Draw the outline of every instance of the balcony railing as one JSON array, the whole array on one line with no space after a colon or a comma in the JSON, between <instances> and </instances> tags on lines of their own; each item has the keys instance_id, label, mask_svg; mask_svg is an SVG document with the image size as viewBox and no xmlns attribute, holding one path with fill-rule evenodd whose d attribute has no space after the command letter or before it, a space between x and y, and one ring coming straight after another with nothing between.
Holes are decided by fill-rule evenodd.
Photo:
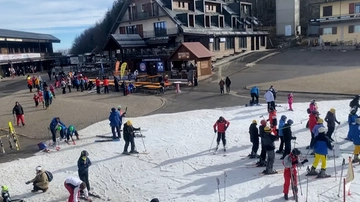
<instances>
[{"instance_id":1,"label":"balcony railing","mask_svg":"<svg viewBox=\"0 0 360 202\"><path fill-rule=\"evenodd\" d=\"M163 37L171 35L177 35L178 33L178 28L171 28L169 29L160 29L149 31L144 31L143 34L143 38L148 38L159 37Z\"/></svg>"},{"instance_id":2,"label":"balcony railing","mask_svg":"<svg viewBox=\"0 0 360 202\"><path fill-rule=\"evenodd\" d=\"M314 19L310 19L310 22L314 23L317 22L321 22L319 23L326 22L341 21L357 19L360 19L360 13L355 13L357 14L348 14L340 15L325 17L318 18Z\"/></svg>"},{"instance_id":3,"label":"balcony railing","mask_svg":"<svg viewBox=\"0 0 360 202\"><path fill-rule=\"evenodd\" d=\"M153 17L159 17L161 16L159 11L151 11L147 12L138 12L132 13L129 17L131 18L128 20L136 20L147 19Z\"/></svg>"}]
</instances>

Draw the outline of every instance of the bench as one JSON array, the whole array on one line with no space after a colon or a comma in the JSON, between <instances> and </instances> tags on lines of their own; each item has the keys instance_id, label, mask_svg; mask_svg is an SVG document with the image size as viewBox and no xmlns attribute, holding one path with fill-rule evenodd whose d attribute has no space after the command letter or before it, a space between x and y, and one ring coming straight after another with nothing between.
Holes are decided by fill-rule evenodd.
<instances>
[{"instance_id":1,"label":"bench","mask_svg":"<svg viewBox=\"0 0 360 202\"><path fill-rule=\"evenodd\" d=\"M143 86L144 90L143 88L144 93L146 92L159 94L163 92L163 87L159 85L145 85Z\"/></svg>"}]
</instances>

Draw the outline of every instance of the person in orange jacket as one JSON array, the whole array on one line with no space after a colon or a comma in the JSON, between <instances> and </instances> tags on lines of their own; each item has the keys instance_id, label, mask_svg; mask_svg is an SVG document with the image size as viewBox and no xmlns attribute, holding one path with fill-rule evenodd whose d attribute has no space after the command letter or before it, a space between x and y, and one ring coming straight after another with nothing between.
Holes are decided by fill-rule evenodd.
<instances>
[{"instance_id":1,"label":"person in orange jacket","mask_svg":"<svg viewBox=\"0 0 360 202\"><path fill-rule=\"evenodd\" d=\"M225 133L230 124L231 123L223 118L225 117L220 116L218 120L217 120L213 126L214 132L217 133L217 145L215 150L216 150L217 152L220 141L221 139L224 147L224 152L226 152L226 138Z\"/></svg>"},{"instance_id":2,"label":"person in orange jacket","mask_svg":"<svg viewBox=\"0 0 360 202\"><path fill-rule=\"evenodd\" d=\"M27 80L28 87L30 91L30 94L32 92L33 84L32 80L29 76Z\"/></svg>"},{"instance_id":3,"label":"person in orange jacket","mask_svg":"<svg viewBox=\"0 0 360 202\"><path fill-rule=\"evenodd\" d=\"M269 121L271 130L272 133L277 136L278 135L277 130L277 117L276 110L272 107L270 107L269 110L269 119L266 121Z\"/></svg>"},{"instance_id":4,"label":"person in orange jacket","mask_svg":"<svg viewBox=\"0 0 360 202\"><path fill-rule=\"evenodd\" d=\"M97 89L97 94L100 94L100 88L101 82L99 78L97 77L95 81L96 91Z\"/></svg>"},{"instance_id":5,"label":"person in orange jacket","mask_svg":"<svg viewBox=\"0 0 360 202\"><path fill-rule=\"evenodd\" d=\"M103 81L104 91L105 94L109 93L109 81L108 77L104 77Z\"/></svg>"}]
</instances>

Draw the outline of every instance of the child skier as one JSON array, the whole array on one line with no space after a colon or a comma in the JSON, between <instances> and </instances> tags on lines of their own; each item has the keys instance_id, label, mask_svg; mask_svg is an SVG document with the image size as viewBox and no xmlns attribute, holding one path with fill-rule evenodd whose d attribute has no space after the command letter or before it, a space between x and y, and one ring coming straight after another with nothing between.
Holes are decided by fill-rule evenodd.
<instances>
[{"instance_id":1,"label":"child skier","mask_svg":"<svg viewBox=\"0 0 360 202\"><path fill-rule=\"evenodd\" d=\"M282 115L280 120L279 123L278 133L280 138L280 142L279 149L275 152L278 154L282 154L283 152L284 141L283 136L283 132L282 130L285 124L287 117L284 115Z\"/></svg>"},{"instance_id":2,"label":"child skier","mask_svg":"<svg viewBox=\"0 0 360 202\"><path fill-rule=\"evenodd\" d=\"M4 185L0 188L2 188L1 193L1 197L2 195L3 202L11 202L11 198L8 190L8 187Z\"/></svg>"},{"instance_id":3,"label":"child skier","mask_svg":"<svg viewBox=\"0 0 360 202\"><path fill-rule=\"evenodd\" d=\"M298 164L303 165L309 161L305 159L301 162L299 162L299 155L301 155L301 152L296 148L294 148L291 152L290 154L286 155L283 161L283 164L285 168L284 171L284 186L283 191L285 200L288 200L288 196L289 188L290 184L292 183L294 197L296 197L298 189L297 188L297 168Z\"/></svg>"},{"instance_id":4,"label":"child skier","mask_svg":"<svg viewBox=\"0 0 360 202\"><path fill-rule=\"evenodd\" d=\"M352 109L348 117L349 130L348 133L346 140L352 141L352 139L351 134L354 132L352 132L355 128L356 130L356 120L358 117L356 113L355 114L355 109Z\"/></svg>"},{"instance_id":5,"label":"child skier","mask_svg":"<svg viewBox=\"0 0 360 202\"><path fill-rule=\"evenodd\" d=\"M226 137L225 133L227 129L229 126L230 122L224 119L224 117L220 116L218 120L217 120L213 126L214 132L215 133L217 133L217 145L215 150L217 151L219 146L220 140L221 139L223 144L224 150L225 152L226 150Z\"/></svg>"},{"instance_id":6,"label":"child skier","mask_svg":"<svg viewBox=\"0 0 360 202\"><path fill-rule=\"evenodd\" d=\"M43 95L43 91L38 91L37 96L38 94L39 99L39 103L42 103L44 109L45 105Z\"/></svg>"},{"instance_id":7,"label":"child skier","mask_svg":"<svg viewBox=\"0 0 360 202\"><path fill-rule=\"evenodd\" d=\"M88 158L89 154L86 150L84 150L82 151L77 163L78 167L78 173L80 180L86 184L86 188L88 192L90 190L89 177L89 172L88 170L89 168L92 164L90 159ZM80 190L80 193L81 197L84 197L84 191L82 190Z\"/></svg>"},{"instance_id":8,"label":"child skier","mask_svg":"<svg viewBox=\"0 0 360 202\"><path fill-rule=\"evenodd\" d=\"M354 133L350 134L353 141L354 146L355 145L353 153L354 155L354 157L352 161L354 163L359 163L360 161L359 155L360 153L360 118L357 118L356 121L356 129L352 131Z\"/></svg>"},{"instance_id":9,"label":"child skier","mask_svg":"<svg viewBox=\"0 0 360 202\"><path fill-rule=\"evenodd\" d=\"M265 174L276 174L277 172L277 171L273 169L273 166L275 158L275 146L274 141L278 140L279 137L271 134L271 130L270 128L266 126L264 129L265 134L264 135L264 139L263 143L266 150L268 156L267 160L267 164L266 169L262 172Z\"/></svg>"},{"instance_id":10,"label":"child skier","mask_svg":"<svg viewBox=\"0 0 360 202\"><path fill-rule=\"evenodd\" d=\"M39 96L36 94L34 94L33 99L35 103L35 106L38 107L39 103Z\"/></svg>"},{"instance_id":11,"label":"child skier","mask_svg":"<svg viewBox=\"0 0 360 202\"><path fill-rule=\"evenodd\" d=\"M315 139L315 136L316 138L319 133L318 129L322 127L326 127L323 125L323 119L319 118L318 117L317 124L313 127L312 131L311 131Z\"/></svg>"},{"instance_id":12,"label":"child skier","mask_svg":"<svg viewBox=\"0 0 360 202\"><path fill-rule=\"evenodd\" d=\"M122 154L128 155L132 154L136 154L140 152L136 151L135 143L134 139L135 135L135 131L138 131L142 129L138 128L134 128L131 121L129 120L124 124L123 129L123 137L125 142L124 149L123 153ZM128 152L128 147L130 143L131 145L131 150L132 151Z\"/></svg>"},{"instance_id":13,"label":"child skier","mask_svg":"<svg viewBox=\"0 0 360 202\"><path fill-rule=\"evenodd\" d=\"M333 145L331 145L330 141L326 136L326 130L323 126L318 129L319 134L315 137L313 143L312 142L311 148L313 148L315 153L315 157L311 170L308 171L308 176L317 175L317 178L322 178L331 177L325 173L326 169L326 156L328 153L328 149L333 150ZM319 174L316 170L316 169L320 160L322 161L321 170Z\"/></svg>"},{"instance_id":14,"label":"child skier","mask_svg":"<svg viewBox=\"0 0 360 202\"><path fill-rule=\"evenodd\" d=\"M310 144L310 146L312 142L314 138L314 135L312 131L315 126L317 123L317 121L319 113L316 111L312 111L309 116L309 122L308 120L309 126L310 127L308 127L310 131L311 135L311 139ZM310 147L309 145L306 149L310 149Z\"/></svg>"},{"instance_id":15,"label":"child skier","mask_svg":"<svg viewBox=\"0 0 360 202\"><path fill-rule=\"evenodd\" d=\"M50 85L50 89L49 87L51 94L52 94L54 98L56 98L55 95L55 89L53 85L51 83Z\"/></svg>"},{"instance_id":16,"label":"child skier","mask_svg":"<svg viewBox=\"0 0 360 202\"><path fill-rule=\"evenodd\" d=\"M291 93L289 94L288 95L288 105L289 109L287 110L293 111L292 107L293 99L293 94Z\"/></svg>"},{"instance_id":17,"label":"child skier","mask_svg":"<svg viewBox=\"0 0 360 202\"><path fill-rule=\"evenodd\" d=\"M271 130L272 133L277 136L277 128L276 130L277 124L277 120L276 109L275 111L274 107L271 106L269 109L269 119L266 121L269 121Z\"/></svg>"},{"instance_id":18,"label":"child skier","mask_svg":"<svg viewBox=\"0 0 360 202\"><path fill-rule=\"evenodd\" d=\"M266 150L264 146L264 139L265 135L264 137L265 132L264 129L266 126L267 122L263 119L262 121L261 119L261 125L259 127L259 135L261 139L261 151L260 158L258 162L256 164L257 167L262 167L266 166Z\"/></svg>"},{"instance_id":19,"label":"child skier","mask_svg":"<svg viewBox=\"0 0 360 202\"><path fill-rule=\"evenodd\" d=\"M333 133L335 129L335 121L339 126L340 124L340 122L336 119L335 110L334 108L331 108L328 112L325 118L326 123L327 121L328 133L327 131L327 136L332 142L334 141L331 136L332 136Z\"/></svg>"},{"instance_id":20,"label":"child skier","mask_svg":"<svg viewBox=\"0 0 360 202\"><path fill-rule=\"evenodd\" d=\"M71 139L69 138L73 139L74 134L75 135L77 140L79 140L79 135L77 131L73 125L70 125L67 129L66 134L67 142Z\"/></svg>"},{"instance_id":21,"label":"child skier","mask_svg":"<svg viewBox=\"0 0 360 202\"><path fill-rule=\"evenodd\" d=\"M293 123L293 122L290 118L284 126L282 130L285 147L285 149L283 153L283 156L280 158L281 160L285 158L285 156L289 154L291 150L291 140L296 140L296 137L292 136L291 126Z\"/></svg>"},{"instance_id":22,"label":"child skier","mask_svg":"<svg viewBox=\"0 0 360 202\"><path fill-rule=\"evenodd\" d=\"M253 120L249 128L250 140L252 144L252 150L250 156L249 154L249 158L253 159L258 157L257 153L259 146L259 135L257 125L257 121L255 120Z\"/></svg>"}]
</instances>

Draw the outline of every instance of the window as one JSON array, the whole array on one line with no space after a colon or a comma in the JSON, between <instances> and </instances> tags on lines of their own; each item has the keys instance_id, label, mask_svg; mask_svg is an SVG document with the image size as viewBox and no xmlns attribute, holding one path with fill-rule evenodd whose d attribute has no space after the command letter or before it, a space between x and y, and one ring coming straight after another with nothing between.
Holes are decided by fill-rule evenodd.
<instances>
[{"instance_id":1,"label":"window","mask_svg":"<svg viewBox=\"0 0 360 202\"><path fill-rule=\"evenodd\" d=\"M122 34L126 34L126 30L125 27L119 27L119 33Z\"/></svg>"},{"instance_id":2,"label":"window","mask_svg":"<svg viewBox=\"0 0 360 202\"><path fill-rule=\"evenodd\" d=\"M354 25L356 26L352 25L348 27L348 33L360 33L360 25Z\"/></svg>"},{"instance_id":3,"label":"window","mask_svg":"<svg viewBox=\"0 0 360 202\"><path fill-rule=\"evenodd\" d=\"M156 37L167 36L166 22L158 22L154 23L154 32Z\"/></svg>"},{"instance_id":4,"label":"window","mask_svg":"<svg viewBox=\"0 0 360 202\"><path fill-rule=\"evenodd\" d=\"M213 45L213 51L219 51L220 49L220 38L214 38Z\"/></svg>"},{"instance_id":5,"label":"window","mask_svg":"<svg viewBox=\"0 0 360 202\"><path fill-rule=\"evenodd\" d=\"M182 2L182 8L185 8L185 2Z\"/></svg>"},{"instance_id":6,"label":"window","mask_svg":"<svg viewBox=\"0 0 360 202\"><path fill-rule=\"evenodd\" d=\"M327 6L323 7L323 17L330 16L332 16L332 6Z\"/></svg>"},{"instance_id":7,"label":"window","mask_svg":"<svg viewBox=\"0 0 360 202\"><path fill-rule=\"evenodd\" d=\"M247 37L240 37L239 40L239 48L247 48Z\"/></svg>"},{"instance_id":8,"label":"window","mask_svg":"<svg viewBox=\"0 0 360 202\"><path fill-rule=\"evenodd\" d=\"M267 46L266 45L266 36L260 36L261 38L260 37L261 41L261 44L259 44L263 47Z\"/></svg>"},{"instance_id":9,"label":"window","mask_svg":"<svg viewBox=\"0 0 360 202\"><path fill-rule=\"evenodd\" d=\"M234 49L234 37L227 37L226 39L225 46L225 50L232 49Z\"/></svg>"},{"instance_id":10,"label":"window","mask_svg":"<svg viewBox=\"0 0 360 202\"><path fill-rule=\"evenodd\" d=\"M137 28L134 24L134 26L127 26L126 29L126 33L129 34L137 34L138 32L137 33Z\"/></svg>"},{"instance_id":11,"label":"window","mask_svg":"<svg viewBox=\"0 0 360 202\"><path fill-rule=\"evenodd\" d=\"M209 11L209 5L206 5L206 11Z\"/></svg>"},{"instance_id":12,"label":"window","mask_svg":"<svg viewBox=\"0 0 360 202\"><path fill-rule=\"evenodd\" d=\"M332 33L332 28L324 28L323 31L323 35L331 35Z\"/></svg>"},{"instance_id":13,"label":"window","mask_svg":"<svg viewBox=\"0 0 360 202\"><path fill-rule=\"evenodd\" d=\"M224 26L224 17L220 16L220 23L219 24L222 29Z\"/></svg>"},{"instance_id":14,"label":"window","mask_svg":"<svg viewBox=\"0 0 360 202\"><path fill-rule=\"evenodd\" d=\"M205 27L210 27L210 16L205 16Z\"/></svg>"},{"instance_id":15,"label":"window","mask_svg":"<svg viewBox=\"0 0 360 202\"><path fill-rule=\"evenodd\" d=\"M330 28L320 28L320 35L336 35L337 33L337 27L334 27Z\"/></svg>"},{"instance_id":16,"label":"window","mask_svg":"<svg viewBox=\"0 0 360 202\"><path fill-rule=\"evenodd\" d=\"M179 0L178 4L178 8L181 8L181 2Z\"/></svg>"},{"instance_id":17,"label":"window","mask_svg":"<svg viewBox=\"0 0 360 202\"><path fill-rule=\"evenodd\" d=\"M189 18L189 25L190 27L194 27L194 15L191 15L190 13Z\"/></svg>"},{"instance_id":18,"label":"window","mask_svg":"<svg viewBox=\"0 0 360 202\"><path fill-rule=\"evenodd\" d=\"M360 13L360 3L356 3L355 6L355 13Z\"/></svg>"}]
</instances>

